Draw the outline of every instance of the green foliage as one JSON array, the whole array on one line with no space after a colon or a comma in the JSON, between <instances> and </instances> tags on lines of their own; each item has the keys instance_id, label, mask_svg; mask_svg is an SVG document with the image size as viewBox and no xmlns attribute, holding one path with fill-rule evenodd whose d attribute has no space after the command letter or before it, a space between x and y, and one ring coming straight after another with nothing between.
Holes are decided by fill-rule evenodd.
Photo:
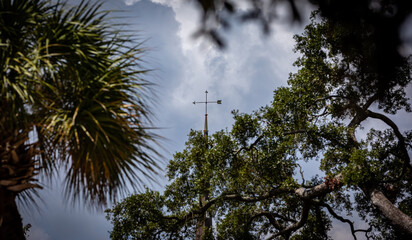
<instances>
[{"instance_id":1,"label":"green foliage","mask_svg":"<svg viewBox=\"0 0 412 240\"><path fill-rule=\"evenodd\" d=\"M295 235L290 238L292 240L331 240L332 238L327 235L327 231L331 228L331 222L328 217L324 211L320 210L320 208L314 208L316 209L312 210L307 222L303 228L302 228L301 232Z\"/></svg>"},{"instance_id":2,"label":"green foliage","mask_svg":"<svg viewBox=\"0 0 412 240\"><path fill-rule=\"evenodd\" d=\"M299 70L289 77L289 86L276 89L272 103L251 114L233 112L235 121L231 131L219 131L205 139L201 132L190 131L184 150L175 154L168 167L169 184L162 195L164 199L163 208L152 211L162 218L152 224L162 223L167 225L157 225L157 231L173 239L194 238L197 223L207 215L212 216L215 224L210 230L214 239L259 239L269 237L273 239L330 239L328 233L332 226L331 217L348 224L353 236L356 230L352 222L344 217L356 209L361 217L369 221L371 229L362 231L368 236L378 236L380 231L390 231L385 236L390 234L407 235L401 226L393 227L373 205L370 196L371 190L378 190L410 216L411 186L411 166L408 154L412 134L400 132L397 126L388 116L401 109L409 111L410 107L405 94L405 86L411 82L411 69L407 58L396 68L398 80L391 83L385 93L375 87L374 76L362 60L362 54L348 51L342 39L345 29L335 29L328 21L320 21L313 15L311 24L307 26L303 34L296 37L296 51L302 54L295 63ZM315 177L309 182L299 175L302 161L319 161L324 178ZM358 136L357 131L365 120L374 117L388 126L381 130L367 129L367 136ZM133 231L143 232L138 236L124 233L134 239L140 239L149 232L145 230L151 223L132 225ZM109 210L109 218L114 220L113 234L122 230L117 227L124 215ZM141 209L152 209L151 203L141 200L134 204L141 204ZM138 198L149 199L152 193L147 192L125 199ZM201 199L206 192L209 198L205 201ZM133 207L124 210L134 212ZM121 208L121 203L113 208Z\"/></svg>"},{"instance_id":3,"label":"green foliage","mask_svg":"<svg viewBox=\"0 0 412 240\"><path fill-rule=\"evenodd\" d=\"M67 171L65 190L68 197L83 198L91 203L102 204L117 197L119 192L124 192L127 183L137 188L141 180L140 173L150 178L156 171L157 165L153 158L156 153L152 147L155 137L149 130L150 122L150 113L148 109L150 84L142 78L147 71L141 65L141 56L144 50L137 39L115 29L114 25L108 21L108 12L100 10L101 3L92 4L82 0L78 6L71 8L59 1L25 0L18 1L6 0L0 2L0 117L0 144L14 134L20 133L28 137L30 132L35 136L35 160L45 174L50 177L62 167Z\"/></svg>"},{"instance_id":4,"label":"green foliage","mask_svg":"<svg viewBox=\"0 0 412 240\"><path fill-rule=\"evenodd\" d=\"M111 234L111 239L164 239L165 236L160 233L157 229L165 229L168 231L176 231L179 229L169 228L175 226L169 222L176 222L176 220L170 219L163 219L162 210L165 203L164 197L159 195L159 193L148 190L147 189L145 194L134 195L126 199L111 210L106 210L106 213L111 215L107 219L111 220L114 225L114 230ZM144 226L141 228L135 228L135 226Z\"/></svg>"}]
</instances>

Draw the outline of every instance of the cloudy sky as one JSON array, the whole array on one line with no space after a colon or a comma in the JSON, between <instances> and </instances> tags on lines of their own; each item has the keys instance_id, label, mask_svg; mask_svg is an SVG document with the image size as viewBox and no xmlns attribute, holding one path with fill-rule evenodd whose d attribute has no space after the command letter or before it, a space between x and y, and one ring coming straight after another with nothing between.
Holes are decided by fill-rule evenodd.
<instances>
[{"instance_id":1,"label":"cloudy sky","mask_svg":"<svg viewBox=\"0 0 412 240\"><path fill-rule=\"evenodd\" d=\"M209 105L209 132L231 127L233 122L230 111L237 108L241 112L250 112L270 103L275 88L286 84L289 72L295 71L292 65L297 56L293 51L293 35L302 31L304 26L293 25L279 21L274 26L271 36L263 36L258 26L253 24L235 25L225 36L229 47L222 52L206 39L193 39L192 36L199 25L199 12L191 5L180 0L107 0L103 8L123 11L117 15L126 16L124 29L131 29L143 40L148 51L143 57L150 68L156 69L146 78L156 84L156 105L153 111L156 118L155 125L162 128L158 133L167 139L164 143L164 163L171 159L172 154L183 149L187 134L191 129L202 130L204 121L204 107L200 105L192 105L193 101L203 101L207 89L209 100L222 99L223 105ZM110 223L106 221L104 213L91 210L84 207L73 207L64 203L61 192L61 184L57 183L42 190L41 195L44 202L39 209L40 213L31 209L23 211L24 222L32 225L29 240L96 240L109 239ZM338 234L347 230L337 227L334 234ZM160 190L164 179L159 184L152 187ZM68 2L74 5L78 1L72 0Z\"/></svg>"}]
</instances>

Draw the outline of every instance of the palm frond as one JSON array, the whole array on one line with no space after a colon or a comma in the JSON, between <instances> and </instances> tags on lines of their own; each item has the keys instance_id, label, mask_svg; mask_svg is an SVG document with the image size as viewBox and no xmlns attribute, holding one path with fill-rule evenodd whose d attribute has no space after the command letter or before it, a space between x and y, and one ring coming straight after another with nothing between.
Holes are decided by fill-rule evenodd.
<instances>
[{"instance_id":1,"label":"palm frond","mask_svg":"<svg viewBox=\"0 0 412 240\"><path fill-rule=\"evenodd\" d=\"M112 24L106 20L109 12L100 10L101 4L93 5L83 0L77 7L69 8L63 3L34 0L10 1L0 1L0 59L3 68L0 73L1 89L1 99L0 114L10 112L8 118L1 122L8 122L0 130L5 128L16 129L28 128L35 129L39 148L39 156L43 173L52 176L62 165L67 171L65 191L67 196L82 197L93 203L101 204L113 199L128 186L139 187L146 178L152 179L158 168L155 158L159 155L154 147L158 138L151 130L151 114L148 106L152 97L149 93L152 85L143 78L148 71L142 67L141 57L144 50L141 44L123 32L114 29Z\"/></svg>"},{"instance_id":2,"label":"palm frond","mask_svg":"<svg viewBox=\"0 0 412 240\"><path fill-rule=\"evenodd\" d=\"M60 29L52 35L56 49L52 47L48 49L48 55L63 51L64 55L56 57L51 56L47 59L59 67L49 79L52 86L61 86L52 91L49 87L47 100L38 104L49 114L43 122L44 133L53 144L59 146L59 160L64 161L68 174L66 178L66 196L81 196L94 203L103 204L109 199L114 200L118 193L129 186L136 187L143 183L143 178L151 178L158 168L154 158L158 154L151 145L157 137L149 131L150 113L144 94L151 85L140 77L147 72L141 69L139 57L143 51L139 44L132 46L129 38L113 31L104 20L107 12L99 12L99 6L91 7L84 2L71 11L58 11L59 19L66 19L58 25Z\"/></svg>"}]
</instances>

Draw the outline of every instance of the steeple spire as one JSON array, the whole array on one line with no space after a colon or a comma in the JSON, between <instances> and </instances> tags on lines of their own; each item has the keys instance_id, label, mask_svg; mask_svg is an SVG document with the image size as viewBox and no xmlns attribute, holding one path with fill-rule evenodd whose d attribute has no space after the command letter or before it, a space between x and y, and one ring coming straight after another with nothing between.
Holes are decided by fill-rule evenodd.
<instances>
[{"instance_id":1,"label":"steeple spire","mask_svg":"<svg viewBox=\"0 0 412 240\"><path fill-rule=\"evenodd\" d=\"M204 102L198 101L194 101L193 104L195 104L204 103L205 105L205 119L204 132L204 136L207 137L208 135L208 124L207 115L208 117L207 110L207 104L212 103L221 104L222 102L222 100L212 101L208 101L207 95L208 93L207 89L205 92L205 100Z\"/></svg>"},{"instance_id":2,"label":"steeple spire","mask_svg":"<svg viewBox=\"0 0 412 240\"><path fill-rule=\"evenodd\" d=\"M206 230L206 229L210 229L212 226L212 218L209 214L209 212L206 212L205 216L204 216L200 219L198 219L196 230L196 240L202 240ZM207 105L209 103L214 103L221 104L223 100L212 101L208 101L208 100L207 96L208 92L207 90L205 91L206 97L204 102L199 102L194 101L193 104L200 103L204 103L205 105L205 119L204 132L205 142L207 143L208 134ZM209 192L210 191L206 190L200 195L200 199L201 205L203 205L207 203L209 199ZM208 148L208 146L206 143L206 147Z\"/></svg>"}]
</instances>

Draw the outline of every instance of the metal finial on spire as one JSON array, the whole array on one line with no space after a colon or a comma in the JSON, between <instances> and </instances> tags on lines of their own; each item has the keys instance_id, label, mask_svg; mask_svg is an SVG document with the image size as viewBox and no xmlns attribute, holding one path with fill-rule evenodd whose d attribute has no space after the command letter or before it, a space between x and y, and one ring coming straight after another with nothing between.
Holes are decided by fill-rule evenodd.
<instances>
[{"instance_id":1,"label":"metal finial on spire","mask_svg":"<svg viewBox=\"0 0 412 240\"><path fill-rule=\"evenodd\" d=\"M207 115L207 104L210 103L222 104L222 100L212 101L208 101L207 96L208 92L207 90L205 91L206 97L204 102L197 101L193 101L193 104L200 103L204 103L205 105L205 123L204 132L204 136L208 136L208 132Z\"/></svg>"},{"instance_id":2,"label":"metal finial on spire","mask_svg":"<svg viewBox=\"0 0 412 240\"><path fill-rule=\"evenodd\" d=\"M205 215L200 221L199 219L197 224L196 231L196 240L203 239L205 232L206 229L210 229L213 225L212 218L209 214L208 210ZM207 105L208 103L212 103L221 104L223 100L212 101L208 101L208 100L207 96L208 92L206 89L205 93L206 95L205 99L207 99L203 102L198 101L194 101L193 104L200 103L204 103L205 105L205 124L204 133L205 141L206 143L208 142L208 137L207 110ZM209 197L209 189L208 191L206 186L206 190L200 196L200 200L202 205L203 205L208 201ZM209 147L207 143L206 148L210 148ZM210 182L206 185L209 186Z\"/></svg>"}]
</instances>

